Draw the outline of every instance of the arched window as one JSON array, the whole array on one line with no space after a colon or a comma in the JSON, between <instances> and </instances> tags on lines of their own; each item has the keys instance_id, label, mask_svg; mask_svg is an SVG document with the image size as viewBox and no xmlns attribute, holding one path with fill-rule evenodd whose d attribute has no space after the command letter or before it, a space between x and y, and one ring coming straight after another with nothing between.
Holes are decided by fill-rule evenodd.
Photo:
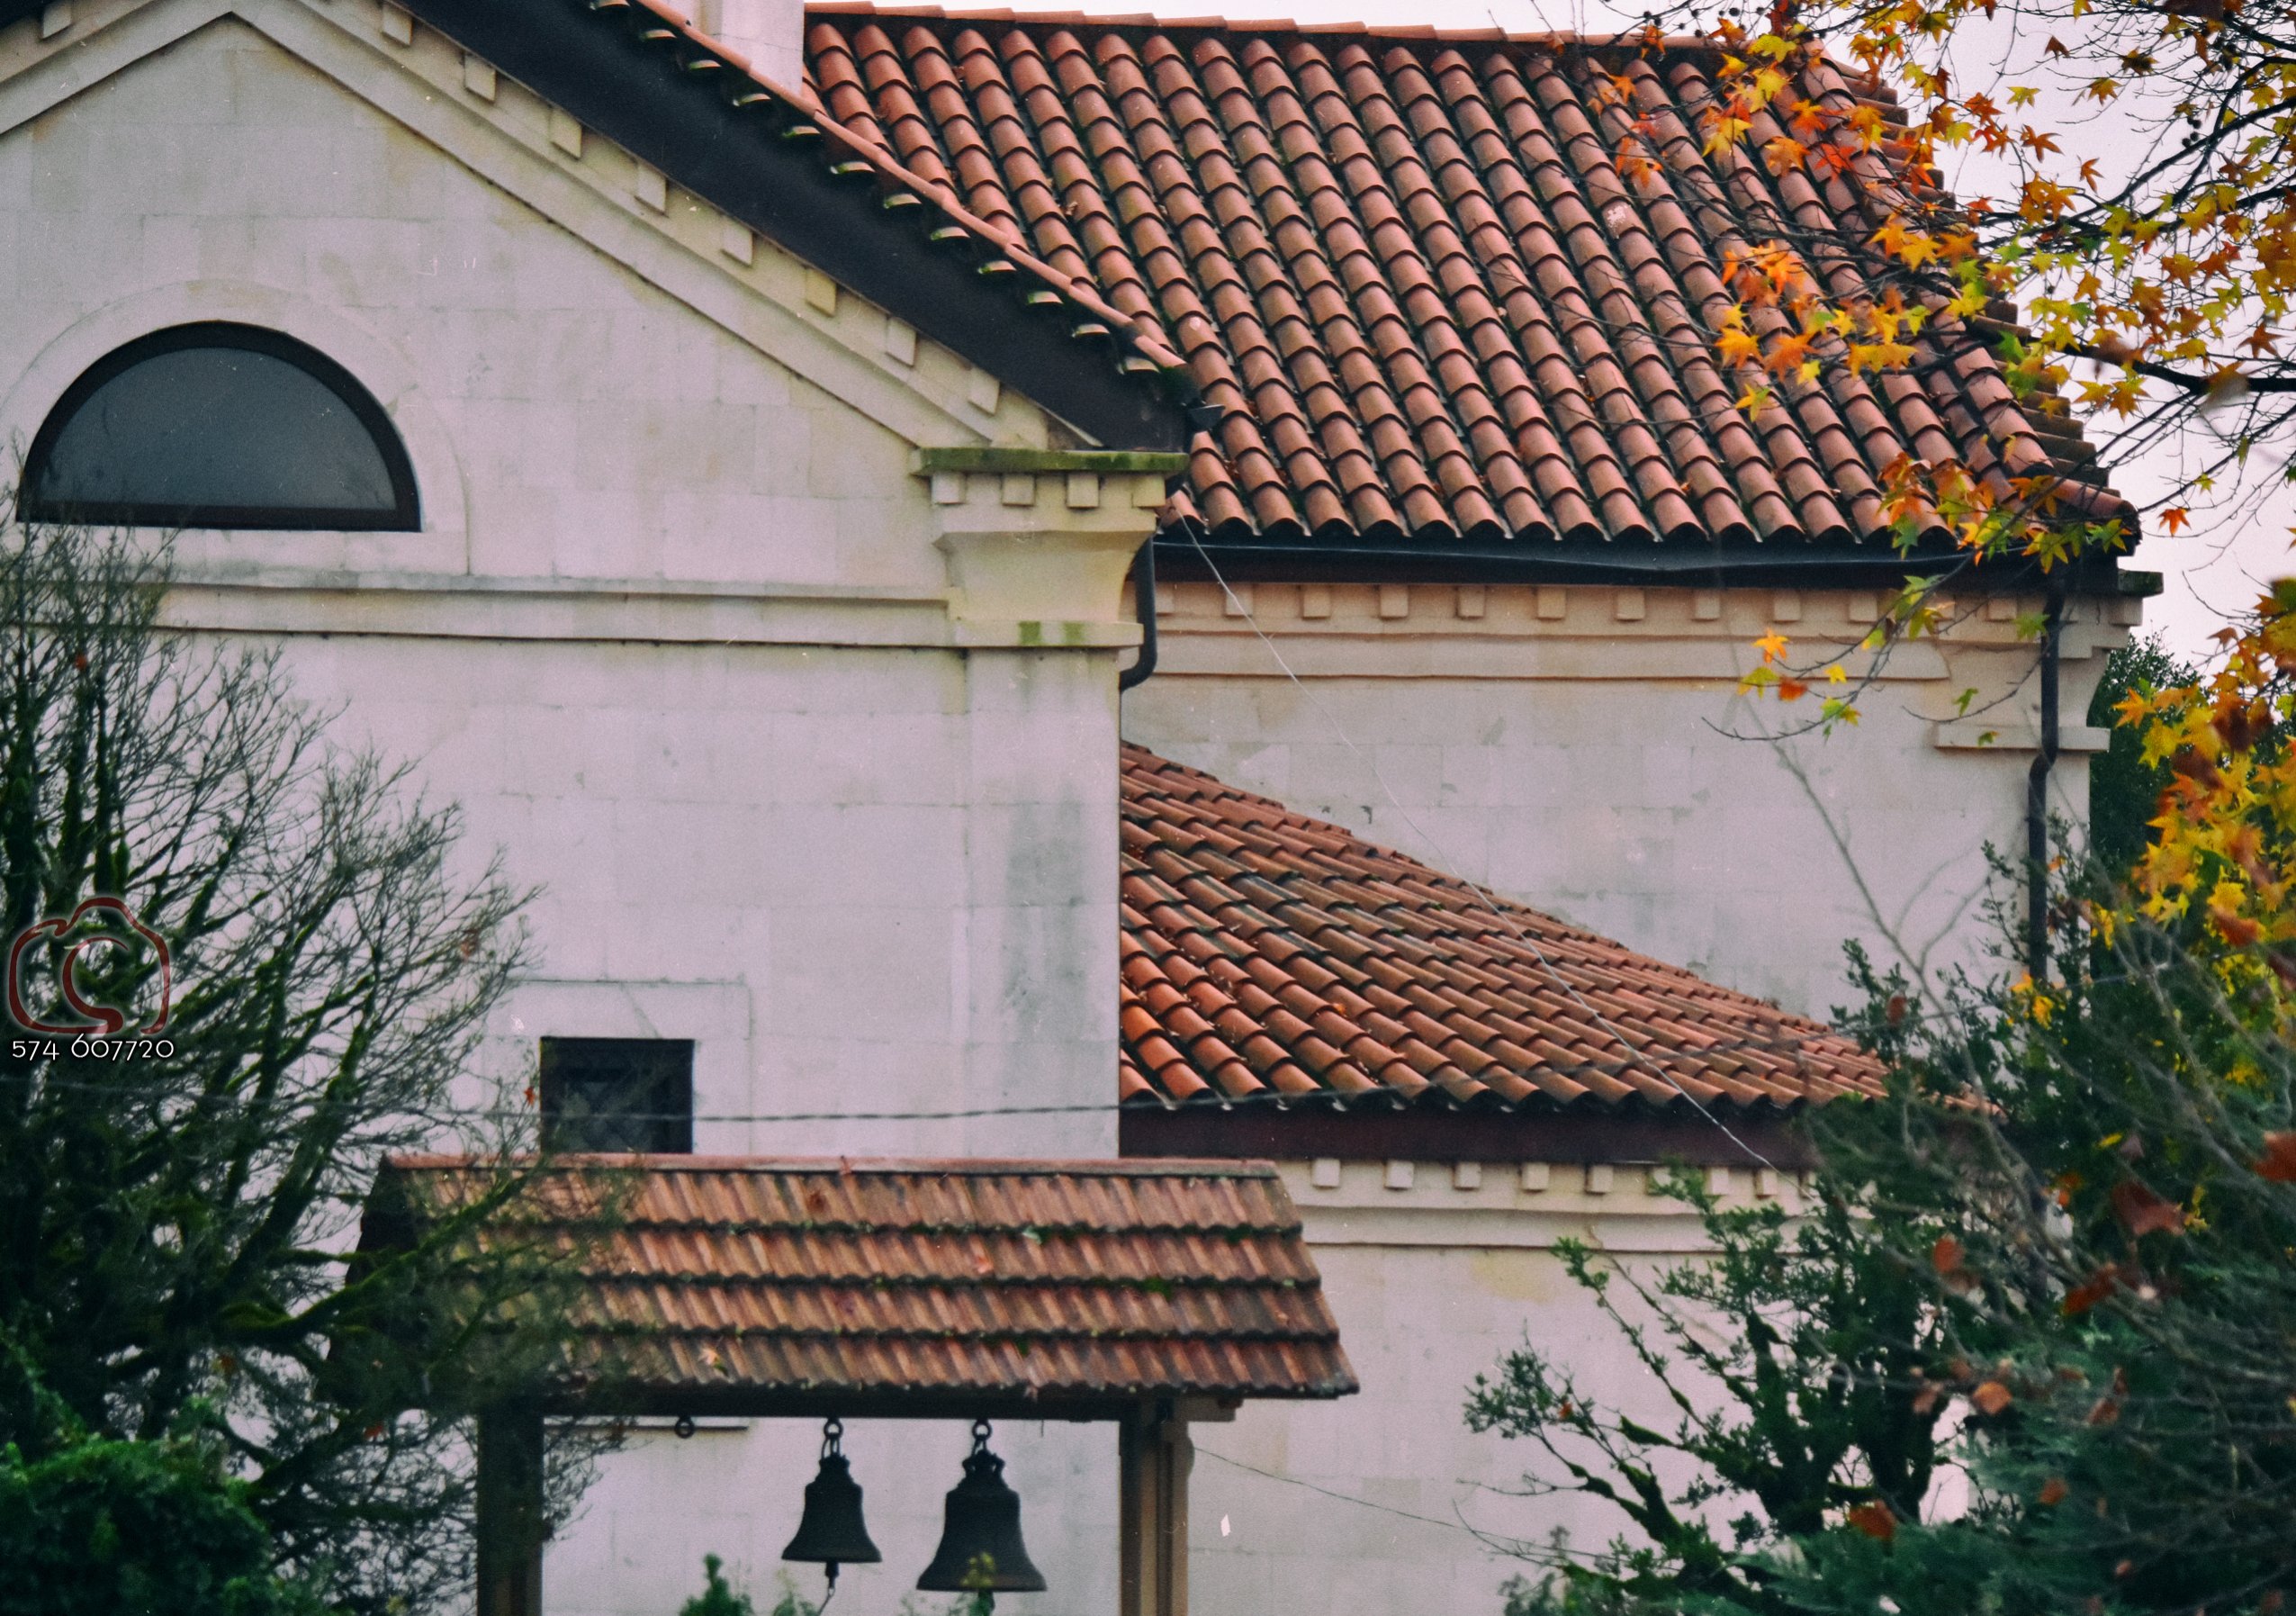
<instances>
[{"instance_id":1,"label":"arched window","mask_svg":"<svg viewBox=\"0 0 2296 1616\"><path fill-rule=\"evenodd\" d=\"M420 523L411 465L383 407L345 368L302 343L261 328L210 321L160 330L117 349L80 375L50 411L27 452L20 508L25 520L167 527L415 530Z\"/></svg>"}]
</instances>

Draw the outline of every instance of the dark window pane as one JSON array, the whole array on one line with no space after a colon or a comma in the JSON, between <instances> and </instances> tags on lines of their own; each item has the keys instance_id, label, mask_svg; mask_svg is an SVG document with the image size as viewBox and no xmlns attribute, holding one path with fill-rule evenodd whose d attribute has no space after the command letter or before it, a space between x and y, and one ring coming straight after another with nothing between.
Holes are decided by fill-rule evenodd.
<instances>
[{"instance_id":1,"label":"dark window pane","mask_svg":"<svg viewBox=\"0 0 2296 1616\"><path fill-rule=\"evenodd\" d=\"M410 468L382 409L339 366L289 339L249 328L207 324L158 333L100 361L59 402L27 456L25 515L32 519L199 526L417 528Z\"/></svg>"},{"instance_id":2,"label":"dark window pane","mask_svg":"<svg viewBox=\"0 0 2296 1616\"><path fill-rule=\"evenodd\" d=\"M540 1095L545 1142L553 1150L583 1152L689 1153L692 1149L692 1041L684 1040L600 1039L545 1037L540 1048Z\"/></svg>"}]
</instances>

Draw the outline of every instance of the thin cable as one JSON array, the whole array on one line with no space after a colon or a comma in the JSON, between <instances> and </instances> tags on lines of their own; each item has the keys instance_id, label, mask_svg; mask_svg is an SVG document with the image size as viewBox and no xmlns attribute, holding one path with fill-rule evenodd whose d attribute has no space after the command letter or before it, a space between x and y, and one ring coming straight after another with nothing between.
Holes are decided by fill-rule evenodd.
<instances>
[{"instance_id":1,"label":"thin cable","mask_svg":"<svg viewBox=\"0 0 2296 1616\"><path fill-rule=\"evenodd\" d=\"M1203 544L1198 521L1185 520L1182 525L1197 554L1226 598L1230 614L1243 617L1289 681L1321 716L1351 754L1367 765L1388 801L1407 825L1436 855L1438 864L1463 884L1530 952L1549 978L1640 1063L1672 1088L1705 1119L1754 1160L1776 1171L1776 1164L1746 1142L1684 1086L1649 1060L1634 1043L1561 973L1536 942L1511 916L1496 903L1481 883L1455 873L1460 868L1437 839L1422 827L1389 786L1375 759L1361 750L1321 699L1300 679L1249 609L1230 587Z\"/></svg>"},{"instance_id":2,"label":"thin cable","mask_svg":"<svg viewBox=\"0 0 2296 1616\"><path fill-rule=\"evenodd\" d=\"M1635 1065L1668 1061L1701 1064L1722 1053L1795 1052L1814 1042L1855 1036L1861 1027L1814 1023L1809 1031L1767 1037L1721 1041L1693 1050L1630 1052L1626 1059L1541 1063L1534 1070L1550 1076L1615 1075ZM1107 1109L1107 1101L1029 1106L1002 1106L932 1112L812 1112L773 1114L674 1114L698 1121L925 1120L1012 1115L1081 1113ZM1276 1091L1222 1097L1216 1101L1156 1102L1163 1111L1267 1105L1350 1110L1360 1105L1384 1110L1408 1102L1398 1090L1382 1089L1355 1096L1326 1089L1301 1095ZM162 1097L182 1093L181 1084L165 1079L145 1082L43 1076L37 1070L0 1071L0 1081L38 1082L42 1088L122 1096L141 1092ZM1895 1025L1954 1018L1962 1012L1950 1007L1909 1013ZM442 1115L496 1115L514 1114L499 1108L445 1107ZM1148 1109L1141 1100L1114 1102L1121 1108ZM1511 1115L1520 1102L1498 1102ZM649 1115L617 1111L617 1115L641 1119ZM224 1100L232 1097L225 1091L212 1097Z\"/></svg>"},{"instance_id":3,"label":"thin cable","mask_svg":"<svg viewBox=\"0 0 2296 1616\"><path fill-rule=\"evenodd\" d=\"M1479 1539L1482 1536L1463 1522L1426 1516L1330 1489L1308 1481L1237 1460L1194 1441L1193 1451L1239 1470L1306 1490L1338 1501L1407 1520L1467 1533Z\"/></svg>"}]
</instances>

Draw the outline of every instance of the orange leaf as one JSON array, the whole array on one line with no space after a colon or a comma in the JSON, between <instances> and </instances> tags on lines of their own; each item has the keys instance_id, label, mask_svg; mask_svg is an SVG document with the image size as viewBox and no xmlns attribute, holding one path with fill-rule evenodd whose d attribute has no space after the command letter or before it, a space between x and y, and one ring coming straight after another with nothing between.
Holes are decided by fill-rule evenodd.
<instances>
[{"instance_id":1,"label":"orange leaf","mask_svg":"<svg viewBox=\"0 0 2296 1616\"><path fill-rule=\"evenodd\" d=\"M1797 679L1787 677L1779 680L1777 689L1778 697L1785 701L1796 700L1808 692L1808 685Z\"/></svg>"},{"instance_id":2,"label":"orange leaf","mask_svg":"<svg viewBox=\"0 0 2296 1616\"><path fill-rule=\"evenodd\" d=\"M2115 1186L2110 1195L2114 1210L2132 1235L2138 1237L2156 1232L2182 1232L2185 1217L2180 1205L2161 1197L2142 1183L2131 1178Z\"/></svg>"},{"instance_id":3,"label":"orange leaf","mask_svg":"<svg viewBox=\"0 0 2296 1616\"><path fill-rule=\"evenodd\" d=\"M2061 1311L2067 1316L2078 1316L2109 1297L2118 1283L2118 1273L2116 1265L2106 1265L2081 1285L2069 1291L2061 1303Z\"/></svg>"},{"instance_id":4,"label":"orange leaf","mask_svg":"<svg viewBox=\"0 0 2296 1616\"><path fill-rule=\"evenodd\" d=\"M2188 525L2191 518L2187 508L2171 508L2162 511L2159 517L2160 522L2166 532L2174 536Z\"/></svg>"},{"instance_id":5,"label":"orange leaf","mask_svg":"<svg viewBox=\"0 0 2296 1616\"><path fill-rule=\"evenodd\" d=\"M1846 1518L1849 1524L1869 1538L1885 1543L1893 1540L1897 1529L1897 1522L1894 1513L1886 1503L1875 1500L1857 1506L1848 1511Z\"/></svg>"},{"instance_id":6,"label":"orange leaf","mask_svg":"<svg viewBox=\"0 0 2296 1616\"><path fill-rule=\"evenodd\" d=\"M2063 1502L2069 1494L2068 1485L2060 1477L2051 1477L2043 1485L2039 1495L2039 1502L2045 1506L2053 1506Z\"/></svg>"},{"instance_id":7,"label":"orange leaf","mask_svg":"<svg viewBox=\"0 0 2296 1616\"><path fill-rule=\"evenodd\" d=\"M2254 1168L2258 1176L2269 1181L2282 1183L2296 1183L2296 1132L2272 1132L2264 1136L2264 1154Z\"/></svg>"},{"instance_id":8,"label":"orange leaf","mask_svg":"<svg viewBox=\"0 0 2296 1616\"><path fill-rule=\"evenodd\" d=\"M1949 1234L1940 1237L1933 1246L1931 1253L1932 1265L1939 1275L1953 1274L1962 1267L1965 1250L1956 1238Z\"/></svg>"},{"instance_id":9,"label":"orange leaf","mask_svg":"<svg viewBox=\"0 0 2296 1616\"><path fill-rule=\"evenodd\" d=\"M1989 1380L1979 1385L1970 1395L1971 1402L1985 1415L1997 1415L2012 1403L2013 1396L2007 1387L1998 1381Z\"/></svg>"},{"instance_id":10,"label":"orange leaf","mask_svg":"<svg viewBox=\"0 0 2296 1616\"><path fill-rule=\"evenodd\" d=\"M2234 947L2246 947L2256 942L2262 934L2262 925L2252 918L2241 916L2217 904L2208 906L2208 916L2224 939Z\"/></svg>"}]
</instances>

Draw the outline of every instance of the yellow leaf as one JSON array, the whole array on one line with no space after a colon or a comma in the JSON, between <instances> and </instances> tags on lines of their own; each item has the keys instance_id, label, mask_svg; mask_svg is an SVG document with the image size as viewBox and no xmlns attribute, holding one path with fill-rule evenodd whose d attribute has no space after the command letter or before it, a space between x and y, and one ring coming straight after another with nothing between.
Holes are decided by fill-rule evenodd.
<instances>
[{"instance_id":1,"label":"yellow leaf","mask_svg":"<svg viewBox=\"0 0 2296 1616\"><path fill-rule=\"evenodd\" d=\"M1774 662L1781 657L1789 645L1787 637L1772 629L1752 642L1755 647L1760 651L1765 663Z\"/></svg>"}]
</instances>

